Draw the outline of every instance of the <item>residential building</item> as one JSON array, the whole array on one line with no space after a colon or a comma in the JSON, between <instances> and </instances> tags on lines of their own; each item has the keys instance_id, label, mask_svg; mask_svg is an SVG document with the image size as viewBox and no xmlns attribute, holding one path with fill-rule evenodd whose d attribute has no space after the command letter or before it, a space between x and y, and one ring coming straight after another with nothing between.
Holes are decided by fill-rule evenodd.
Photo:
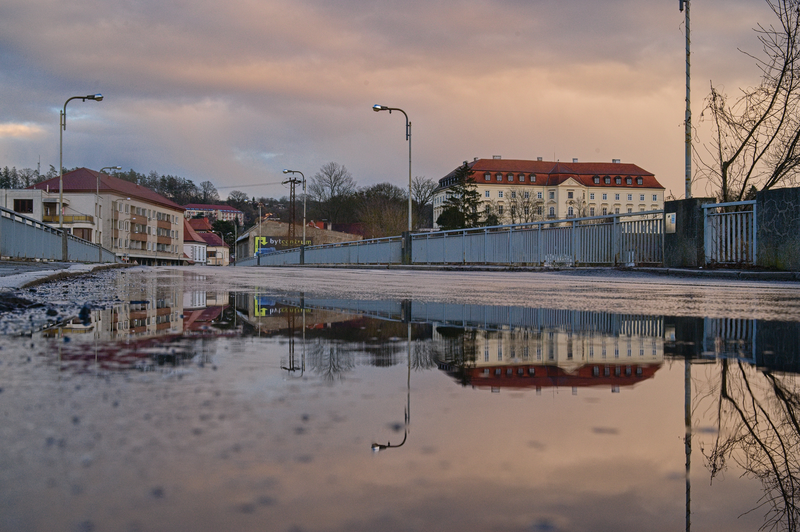
<instances>
[{"instance_id":1,"label":"residential building","mask_svg":"<svg viewBox=\"0 0 800 532\"><path fill-rule=\"evenodd\" d=\"M249 228L237 237L235 253L237 260L253 256L257 254L279 250L300 247L302 243L303 226L299 225L294 225L294 239L290 238L290 227L288 223L269 220L265 220ZM363 240L362 235L322 229L310 222L306 229L306 246L318 245Z\"/></svg>"},{"instance_id":2,"label":"residential building","mask_svg":"<svg viewBox=\"0 0 800 532\"><path fill-rule=\"evenodd\" d=\"M225 266L229 265L229 247L218 234L212 233L198 232L197 234L207 243L207 265L212 266Z\"/></svg>"},{"instance_id":3,"label":"residential building","mask_svg":"<svg viewBox=\"0 0 800 532\"><path fill-rule=\"evenodd\" d=\"M482 201L482 210L496 214L500 224L521 223L543 220L642 212L664 209L664 188L651 173L634 164L621 162L616 159L609 163L597 162L579 162L575 159L570 163L535 160L507 160L495 155L492 159L475 158L472 162L465 162L470 169ZM438 228L436 221L443 211L450 188L456 179L454 170L440 180L433 199L434 217L434 228Z\"/></svg>"},{"instance_id":4,"label":"residential building","mask_svg":"<svg viewBox=\"0 0 800 532\"><path fill-rule=\"evenodd\" d=\"M183 232L184 236L183 251L190 262L200 265L206 265L207 261L207 243L190 225L185 218L183 221Z\"/></svg>"},{"instance_id":5,"label":"residential building","mask_svg":"<svg viewBox=\"0 0 800 532\"><path fill-rule=\"evenodd\" d=\"M100 245L125 260L142 264L181 264L183 257L183 208L161 195L145 187L86 168L79 168L63 175L63 218L64 228L75 236ZM22 190L5 191L5 201L24 208L18 212L55 226L60 222L60 203L59 178L55 177ZM31 199L31 203L23 202L25 198Z\"/></svg>"},{"instance_id":6,"label":"residential building","mask_svg":"<svg viewBox=\"0 0 800 532\"><path fill-rule=\"evenodd\" d=\"M194 218L198 216L204 216L216 221L232 221L237 218L239 225L244 225L244 214L239 210L231 206L222 204L214 205L199 204L192 203L183 206L185 210L184 214L186 218Z\"/></svg>"}]
</instances>

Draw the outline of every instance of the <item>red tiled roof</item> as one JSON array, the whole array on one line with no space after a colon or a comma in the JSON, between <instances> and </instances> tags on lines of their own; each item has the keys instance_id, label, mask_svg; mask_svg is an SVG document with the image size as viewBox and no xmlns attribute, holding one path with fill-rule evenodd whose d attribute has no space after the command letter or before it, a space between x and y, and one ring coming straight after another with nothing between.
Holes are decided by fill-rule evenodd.
<instances>
[{"instance_id":1,"label":"red tiled roof","mask_svg":"<svg viewBox=\"0 0 800 532\"><path fill-rule=\"evenodd\" d=\"M224 242L217 234L213 233L196 233L211 247L229 247Z\"/></svg>"},{"instance_id":2,"label":"red tiled roof","mask_svg":"<svg viewBox=\"0 0 800 532\"><path fill-rule=\"evenodd\" d=\"M202 232L207 231L211 231L213 228L207 218L198 218L194 219L189 219L188 221L191 227L196 231Z\"/></svg>"},{"instance_id":3,"label":"red tiled roof","mask_svg":"<svg viewBox=\"0 0 800 532\"><path fill-rule=\"evenodd\" d=\"M188 221L184 219L184 242L189 242L206 243L204 239L189 225Z\"/></svg>"},{"instance_id":4,"label":"red tiled roof","mask_svg":"<svg viewBox=\"0 0 800 532\"><path fill-rule=\"evenodd\" d=\"M571 178L586 187L616 187L623 186L664 189L653 174L632 163L577 162L567 163L560 162L505 159L479 159L468 163L469 168L474 172L472 176L476 183L481 184L525 185L534 186L554 186L562 183ZM440 187L445 187L444 182L455 174L456 170L439 180ZM525 174L525 182L519 182L517 178L519 174ZM503 181L496 181L496 173L503 174ZM486 181L484 177L486 173L492 174L491 181ZM627 177L633 178L632 184L628 185L624 182ZM514 173L514 181L508 181L506 176ZM614 183L617 177L623 178L621 184ZM642 178L642 185L636 184L636 178ZM536 182L529 179L531 174L536 175ZM610 177L610 183L605 183L605 177ZM595 177L601 178L599 183L594 182Z\"/></svg>"},{"instance_id":5,"label":"red tiled roof","mask_svg":"<svg viewBox=\"0 0 800 532\"><path fill-rule=\"evenodd\" d=\"M125 196L157 204L184 212L185 209L167 198L146 187L86 168L80 168L64 174L63 173L64 193L90 192L94 193L97 188L97 178L100 177L99 192L115 192ZM50 179L30 186L29 189L49 190L53 192L59 192L59 177Z\"/></svg>"},{"instance_id":6,"label":"red tiled roof","mask_svg":"<svg viewBox=\"0 0 800 532\"><path fill-rule=\"evenodd\" d=\"M240 213L241 211L229 205L219 204L201 204L192 203L182 206L188 210L213 210L228 211L233 212Z\"/></svg>"}]
</instances>

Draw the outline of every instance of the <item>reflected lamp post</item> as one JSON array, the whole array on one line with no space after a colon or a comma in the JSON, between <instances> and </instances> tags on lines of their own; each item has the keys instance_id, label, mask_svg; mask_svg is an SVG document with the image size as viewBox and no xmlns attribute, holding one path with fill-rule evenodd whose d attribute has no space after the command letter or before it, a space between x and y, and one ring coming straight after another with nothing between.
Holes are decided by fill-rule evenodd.
<instances>
[{"instance_id":1,"label":"reflected lamp post","mask_svg":"<svg viewBox=\"0 0 800 532\"><path fill-rule=\"evenodd\" d=\"M387 111L391 114L392 111L399 111L405 116L406 122L406 140L408 141L409 151L409 176L408 191L409 195L408 202L408 232L411 233L412 229L412 173L411 160L412 162L411 153L411 123L406 112L398 108L393 108L386 106L377 104L372 106L372 109L376 112Z\"/></svg>"},{"instance_id":2,"label":"reflected lamp post","mask_svg":"<svg viewBox=\"0 0 800 532\"><path fill-rule=\"evenodd\" d=\"M97 218L97 222L96 226L99 230L102 227L100 219L99 196L99 192L100 176L104 170L121 170L121 166L117 165L118 166L109 166L101 168L97 176L96 193L96 198L95 213ZM97 234L98 254L98 262L102 264L102 243L100 239L101 231L96 229Z\"/></svg>"},{"instance_id":3,"label":"reflected lamp post","mask_svg":"<svg viewBox=\"0 0 800 532\"><path fill-rule=\"evenodd\" d=\"M63 224L63 132L66 128L66 111L67 105L71 100L80 99L85 102L86 100L103 101L103 95L98 93L98 94L82 96L74 96L67 99L60 114L59 139L59 228L62 233L62 261L68 261L67 237Z\"/></svg>"},{"instance_id":4,"label":"reflected lamp post","mask_svg":"<svg viewBox=\"0 0 800 532\"><path fill-rule=\"evenodd\" d=\"M306 238L306 192L306 180L304 174L300 171L285 169L283 171L284 174L300 174L302 178L303 196L303 220L302 239L300 253L300 265L304 264L304 253Z\"/></svg>"},{"instance_id":5,"label":"reflected lamp post","mask_svg":"<svg viewBox=\"0 0 800 532\"><path fill-rule=\"evenodd\" d=\"M402 441L398 444L391 444L388 440L386 444L380 444L376 442L372 443L371 448L374 454L387 449L400 447L404 445L407 439L410 422L410 383L411 361L412 328L410 318L407 325L408 343L408 349L407 358L408 362L407 377L407 402L404 414L404 436Z\"/></svg>"}]
</instances>

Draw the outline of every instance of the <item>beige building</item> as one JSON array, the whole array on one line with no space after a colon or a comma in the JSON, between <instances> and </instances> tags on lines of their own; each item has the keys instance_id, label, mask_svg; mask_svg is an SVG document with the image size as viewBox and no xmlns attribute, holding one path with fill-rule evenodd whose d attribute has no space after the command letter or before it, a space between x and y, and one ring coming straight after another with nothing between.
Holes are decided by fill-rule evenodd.
<instances>
[{"instance_id":1,"label":"beige building","mask_svg":"<svg viewBox=\"0 0 800 532\"><path fill-rule=\"evenodd\" d=\"M183 208L168 199L145 187L85 168L81 168L63 175L63 218L64 228L75 236L94 243L98 243L124 260L146 264L181 264L183 256ZM60 221L60 205L59 178L54 178L31 186L19 193L27 193L34 202L41 202L41 221L57 227ZM31 213L20 212L34 218L37 210L31 203ZM14 205L18 204L22 197L13 197Z\"/></svg>"},{"instance_id":2,"label":"beige building","mask_svg":"<svg viewBox=\"0 0 800 532\"><path fill-rule=\"evenodd\" d=\"M664 209L664 188L652 174L635 165L614 160L610 163L589 162L583 163L574 160L570 163L535 160L506 160L496 156L491 159L475 159L468 164L482 201L482 211L496 214L500 224L524 223L544 220L643 212ZM439 180L439 186L433 198L434 227L438 228L436 221L445 207L450 188L456 180L456 170Z\"/></svg>"},{"instance_id":3,"label":"beige building","mask_svg":"<svg viewBox=\"0 0 800 532\"><path fill-rule=\"evenodd\" d=\"M290 225L287 223L269 220L265 220L252 226L239 236L236 242L236 260L254 256L260 250L268 250L273 251L300 247L302 243L303 225L294 225L294 239L290 238ZM306 229L306 246L363 240L363 236L354 234L318 228L310 224Z\"/></svg>"}]
</instances>

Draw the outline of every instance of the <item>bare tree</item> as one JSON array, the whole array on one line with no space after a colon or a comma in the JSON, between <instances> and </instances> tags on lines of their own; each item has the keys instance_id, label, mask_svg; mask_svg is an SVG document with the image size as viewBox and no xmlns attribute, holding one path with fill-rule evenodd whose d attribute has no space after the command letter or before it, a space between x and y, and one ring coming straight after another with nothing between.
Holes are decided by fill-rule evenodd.
<instances>
[{"instance_id":1,"label":"bare tree","mask_svg":"<svg viewBox=\"0 0 800 532\"><path fill-rule=\"evenodd\" d=\"M508 205L508 217L511 224L528 223L541 219L541 207L544 203L543 200L537 199L531 191L516 189L508 189L505 193L505 199Z\"/></svg>"},{"instance_id":2,"label":"bare tree","mask_svg":"<svg viewBox=\"0 0 800 532\"><path fill-rule=\"evenodd\" d=\"M202 199L203 204L212 204L219 201L219 197L218 192L214 185L209 181L205 181L200 184L200 188Z\"/></svg>"},{"instance_id":3,"label":"bare tree","mask_svg":"<svg viewBox=\"0 0 800 532\"><path fill-rule=\"evenodd\" d=\"M359 219L363 225L366 238L376 238L399 235L407 228L407 191L389 183L384 183L365 188L359 191L358 211Z\"/></svg>"},{"instance_id":4,"label":"bare tree","mask_svg":"<svg viewBox=\"0 0 800 532\"><path fill-rule=\"evenodd\" d=\"M423 176L415 176L411 184L411 192L414 205L414 227L418 229L421 227L431 227L433 221L431 204L435 191L438 187L438 183L431 179L426 178Z\"/></svg>"},{"instance_id":5,"label":"bare tree","mask_svg":"<svg viewBox=\"0 0 800 532\"><path fill-rule=\"evenodd\" d=\"M755 60L762 74L760 85L742 90L739 98L731 99L712 85L706 105L714 131L713 140L705 146L705 154L696 154L700 176L706 177L715 188L721 201L741 201L758 191L796 182L800 159L800 44L797 39L800 28L800 0L765 0L777 18L777 25L757 26L755 31L762 46L761 56L747 55Z\"/></svg>"},{"instance_id":6,"label":"bare tree","mask_svg":"<svg viewBox=\"0 0 800 532\"><path fill-rule=\"evenodd\" d=\"M312 177L308 186L309 197L315 202L318 213L322 218L334 223L340 222L345 208L356 192L356 183L352 176L345 166L334 162L330 162L323 165L317 173Z\"/></svg>"}]
</instances>

